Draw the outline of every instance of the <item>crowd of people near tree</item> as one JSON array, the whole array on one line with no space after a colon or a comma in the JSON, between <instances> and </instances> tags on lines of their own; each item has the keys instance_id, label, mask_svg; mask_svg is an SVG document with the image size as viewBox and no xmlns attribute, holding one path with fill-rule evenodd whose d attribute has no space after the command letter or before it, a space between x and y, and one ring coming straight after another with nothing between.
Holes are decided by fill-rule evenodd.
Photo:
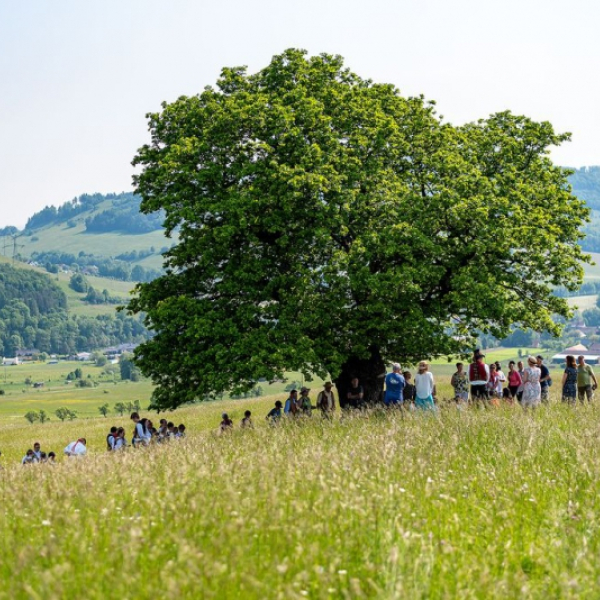
<instances>
[{"instance_id":1,"label":"crowd of people near tree","mask_svg":"<svg viewBox=\"0 0 600 600\"><path fill-rule=\"evenodd\" d=\"M541 355L528 357L526 362L510 360L506 374L499 361L487 364L483 353L476 349L467 370L462 362L456 363L456 370L450 380L454 395L453 400L461 409L472 403L481 406L497 406L503 403L509 405L518 404L525 408L534 408L549 401L549 390L552 383L550 372ZM383 406L427 410L435 410L437 405L435 380L427 361L420 361L412 384L412 372L403 369L399 363L393 363L391 372L385 375L385 389L382 396ZM294 417L311 414L313 410L320 410L324 417L331 418L336 408L336 399L331 382L326 382L322 391L318 394L316 406L312 406L308 395L310 390L303 386L298 397L297 389L291 390L285 402L278 401L265 418L275 423L282 417ZM597 382L593 369L585 363L585 357L567 356L561 385L563 402L568 403L591 401ZM366 408L364 389L356 377L351 380L345 401L340 399L339 407L347 411ZM228 428L234 427L231 420Z\"/></svg>"}]
</instances>

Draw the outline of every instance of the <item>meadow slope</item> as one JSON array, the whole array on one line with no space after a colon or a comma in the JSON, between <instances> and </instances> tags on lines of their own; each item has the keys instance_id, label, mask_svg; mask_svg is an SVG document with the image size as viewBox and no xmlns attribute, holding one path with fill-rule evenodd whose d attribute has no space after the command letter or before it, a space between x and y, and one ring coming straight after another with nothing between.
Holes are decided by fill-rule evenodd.
<instances>
[{"instance_id":1,"label":"meadow slope","mask_svg":"<svg viewBox=\"0 0 600 600\"><path fill-rule=\"evenodd\" d=\"M598 446L599 406L562 407L554 396L552 405L526 415L518 408L460 411L448 407L437 415L392 412L325 421L319 416L271 428L263 419L274 398L217 402L167 413L167 417L188 426L188 439L114 455L104 452L105 432L110 423L131 425L126 418L100 418L32 426L14 421L2 428L3 469L1 473L0 599L106 598L114 596L198 598L598 598L599 590L600 455ZM58 465L19 466L15 459L38 437L45 448L59 450L83 432L88 437L91 454L84 459L62 459ZM218 435L216 429L222 410L231 412L237 425L231 435ZM236 428L245 408L253 410L256 429L245 432Z\"/></svg>"}]
</instances>

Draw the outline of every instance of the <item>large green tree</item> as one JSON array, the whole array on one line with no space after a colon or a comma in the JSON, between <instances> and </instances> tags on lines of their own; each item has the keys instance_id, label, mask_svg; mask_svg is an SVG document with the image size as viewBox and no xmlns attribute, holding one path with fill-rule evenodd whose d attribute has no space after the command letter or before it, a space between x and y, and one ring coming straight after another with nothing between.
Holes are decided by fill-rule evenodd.
<instances>
[{"instance_id":1,"label":"large green tree","mask_svg":"<svg viewBox=\"0 0 600 600\"><path fill-rule=\"evenodd\" d=\"M156 335L136 350L137 365L157 384L152 402L156 408L169 408L227 390L249 390L260 377L277 378L287 369L333 376L343 399L349 376L357 373L373 400L380 392L386 360L410 361L464 350L478 331L506 337L512 325L557 333L554 315L568 315L566 300L552 296L552 285L573 289L582 281L580 229L589 212L570 192L566 171L551 164L547 149L568 140L547 124L505 112L459 128L446 123L423 98L404 98L394 86L366 81L346 69L340 56L307 57L303 51L289 50L274 58L266 68L250 76L244 68L225 68L215 88L163 105L162 112L148 115L151 142L140 149L133 162L141 169L135 181L145 214L164 209L167 233L177 230L179 241L165 255L166 275L139 286L128 310L145 314Z\"/></svg>"}]
</instances>

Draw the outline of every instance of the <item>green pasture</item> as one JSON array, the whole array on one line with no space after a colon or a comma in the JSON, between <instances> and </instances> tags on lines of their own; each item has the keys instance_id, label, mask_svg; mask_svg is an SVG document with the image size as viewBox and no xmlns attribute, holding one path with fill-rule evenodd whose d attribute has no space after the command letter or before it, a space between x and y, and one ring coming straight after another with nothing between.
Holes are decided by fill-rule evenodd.
<instances>
[{"instance_id":1,"label":"green pasture","mask_svg":"<svg viewBox=\"0 0 600 600\"><path fill-rule=\"evenodd\" d=\"M178 598L261 599L532 598L596 599L600 578L600 489L599 404L567 408L553 395L552 404L528 413L517 407L486 410L443 408L436 413L382 411L325 420L318 415L270 426L264 418L273 398L215 402L166 413L167 418L187 425L187 439L114 454L105 451L105 437L110 424L123 425L131 435L130 419L114 416L30 426L23 420L0 424L1 473L0 600L77 598L102 599L124 594L146 599L165 594ZM36 441L60 454L57 465L20 466L20 457ZM88 439L89 455L81 460L62 457L62 448L82 435ZM235 430L220 435L217 427L223 410L234 418ZM240 430L239 421L246 408L253 412L254 430Z\"/></svg>"}]
</instances>

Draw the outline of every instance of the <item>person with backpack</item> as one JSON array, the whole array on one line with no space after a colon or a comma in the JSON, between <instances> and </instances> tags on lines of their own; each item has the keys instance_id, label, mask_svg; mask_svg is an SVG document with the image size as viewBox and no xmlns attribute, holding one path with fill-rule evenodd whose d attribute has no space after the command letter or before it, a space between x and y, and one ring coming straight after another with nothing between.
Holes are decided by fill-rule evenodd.
<instances>
[{"instance_id":1,"label":"person with backpack","mask_svg":"<svg viewBox=\"0 0 600 600\"><path fill-rule=\"evenodd\" d=\"M490 372L489 368L484 361L485 355L477 351L476 351L473 362L469 365L469 381L472 401L480 401L487 404L489 398L487 386L490 376Z\"/></svg>"},{"instance_id":2,"label":"person with backpack","mask_svg":"<svg viewBox=\"0 0 600 600\"><path fill-rule=\"evenodd\" d=\"M151 434L148 430L146 426L147 419L140 419L138 412L133 412L130 417L134 424L134 428L132 441L132 445L135 446L143 445L147 446L150 442L151 438Z\"/></svg>"},{"instance_id":3,"label":"person with backpack","mask_svg":"<svg viewBox=\"0 0 600 600\"><path fill-rule=\"evenodd\" d=\"M291 389L289 395L289 396L286 400L284 405L284 409L283 411L286 416L295 416L299 411L299 403L296 389Z\"/></svg>"},{"instance_id":4,"label":"person with backpack","mask_svg":"<svg viewBox=\"0 0 600 600\"><path fill-rule=\"evenodd\" d=\"M244 417L241 422L240 427L243 428L253 428L253 425L251 417L251 411L247 410L246 410L244 414Z\"/></svg>"},{"instance_id":5,"label":"person with backpack","mask_svg":"<svg viewBox=\"0 0 600 600\"><path fill-rule=\"evenodd\" d=\"M300 391L299 406L301 411L303 415L307 416L311 416L312 412L312 404L309 395L310 389L306 387L302 387Z\"/></svg>"},{"instance_id":6,"label":"person with backpack","mask_svg":"<svg viewBox=\"0 0 600 600\"><path fill-rule=\"evenodd\" d=\"M538 367L539 367L541 374L539 382L541 387L541 402L545 404L549 403L549 388L552 383L549 370L547 366L543 364L543 358L540 354L536 358Z\"/></svg>"},{"instance_id":7,"label":"person with backpack","mask_svg":"<svg viewBox=\"0 0 600 600\"><path fill-rule=\"evenodd\" d=\"M332 383L328 380L324 385L324 389L318 394L317 399L317 406L322 412L323 417L327 418L331 418L335 410L335 397L334 393L332 389Z\"/></svg>"},{"instance_id":8,"label":"person with backpack","mask_svg":"<svg viewBox=\"0 0 600 600\"><path fill-rule=\"evenodd\" d=\"M282 414L282 406L283 408L282 402L278 400L275 404L274 408L267 414L266 419L270 421L273 425L280 421Z\"/></svg>"},{"instance_id":9,"label":"person with backpack","mask_svg":"<svg viewBox=\"0 0 600 600\"><path fill-rule=\"evenodd\" d=\"M114 427L111 427L110 431L106 438L107 446L107 450L110 451L114 451L117 437L118 428L116 426L112 426Z\"/></svg>"},{"instance_id":10,"label":"person with backpack","mask_svg":"<svg viewBox=\"0 0 600 600\"><path fill-rule=\"evenodd\" d=\"M127 446L125 430L123 427L119 427L116 434L115 440L114 451L119 450Z\"/></svg>"}]
</instances>

